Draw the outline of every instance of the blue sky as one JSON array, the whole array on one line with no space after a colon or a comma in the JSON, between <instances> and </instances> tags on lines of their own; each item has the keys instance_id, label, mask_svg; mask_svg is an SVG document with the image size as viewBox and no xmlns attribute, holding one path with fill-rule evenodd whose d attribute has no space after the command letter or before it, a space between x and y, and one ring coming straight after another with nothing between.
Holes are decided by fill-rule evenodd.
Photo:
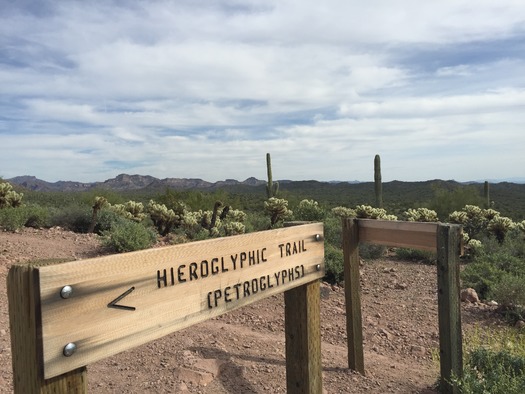
<instances>
[{"instance_id":1,"label":"blue sky","mask_svg":"<svg viewBox=\"0 0 525 394\"><path fill-rule=\"evenodd\" d=\"M372 0L364 2L341 0L312 0L46 1L0 0L0 175L4 178L30 174L45 180L102 181L122 173L209 180L266 178L265 154L271 152L274 179L373 180L374 154L381 154L383 181L402 180L454 179L460 181L525 177L525 3L521 0L451 0L431 1L409 0Z\"/></svg>"}]
</instances>

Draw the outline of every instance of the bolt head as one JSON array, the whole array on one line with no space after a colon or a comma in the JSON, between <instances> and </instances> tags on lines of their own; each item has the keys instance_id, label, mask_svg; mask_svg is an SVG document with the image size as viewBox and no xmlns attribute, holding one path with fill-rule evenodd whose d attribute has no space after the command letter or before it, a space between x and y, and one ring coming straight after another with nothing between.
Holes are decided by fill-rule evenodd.
<instances>
[{"instance_id":1,"label":"bolt head","mask_svg":"<svg viewBox=\"0 0 525 394\"><path fill-rule=\"evenodd\" d=\"M77 348L76 344L71 342L67 344L66 344L63 350L63 355L67 357L69 357L73 355L76 352Z\"/></svg>"},{"instance_id":2,"label":"bolt head","mask_svg":"<svg viewBox=\"0 0 525 394\"><path fill-rule=\"evenodd\" d=\"M69 298L72 294L73 293L73 289L70 285L66 285L61 289L60 294L61 298L65 299Z\"/></svg>"}]
</instances>

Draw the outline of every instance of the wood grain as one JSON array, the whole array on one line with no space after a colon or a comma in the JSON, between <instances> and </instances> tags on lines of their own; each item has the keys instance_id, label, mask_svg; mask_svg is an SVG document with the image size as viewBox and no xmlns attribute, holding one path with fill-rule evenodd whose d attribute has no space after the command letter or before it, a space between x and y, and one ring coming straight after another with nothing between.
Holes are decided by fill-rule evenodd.
<instances>
[{"instance_id":1,"label":"wood grain","mask_svg":"<svg viewBox=\"0 0 525 394\"><path fill-rule=\"evenodd\" d=\"M150 341L272 295L277 294L323 277L324 273L323 223L313 223L293 227L235 236L73 262L38 268L42 320L41 324L44 373L46 378L56 376ZM77 350L70 358L63 355L63 347L69 342L76 343ZM59 292L67 284L74 290L70 298L63 299ZM134 309L107 307L113 301L126 293L124 297L113 304ZM204 277L205 270L201 272L200 265L205 260L209 273ZM243 252L247 257L241 269L239 261ZM258 264L249 264L248 254L253 255L252 262L259 260ZM212 259L219 272L212 274ZM189 267L193 262L199 269L191 271ZM215 303L215 297L220 292L220 296ZM237 256L234 264L232 256ZM171 267L175 271L172 278Z\"/></svg>"},{"instance_id":2,"label":"wood grain","mask_svg":"<svg viewBox=\"0 0 525 394\"><path fill-rule=\"evenodd\" d=\"M359 227L359 241L362 243L369 243L389 246L411 248L432 251L436 251L437 243L437 231L438 223L409 222L366 219L358 219Z\"/></svg>"}]
</instances>

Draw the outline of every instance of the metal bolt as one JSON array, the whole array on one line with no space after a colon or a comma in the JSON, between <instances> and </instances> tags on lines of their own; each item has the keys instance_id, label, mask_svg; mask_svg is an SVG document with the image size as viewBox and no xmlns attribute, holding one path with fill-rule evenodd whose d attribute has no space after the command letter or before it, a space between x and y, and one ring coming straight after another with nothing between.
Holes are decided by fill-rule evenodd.
<instances>
[{"instance_id":1,"label":"metal bolt","mask_svg":"<svg viewBox=\"0 0 525 394\"><path fill-rule=\"evenodd\" d=\"M322 240L321 239L321 235L320 234L316 234L315 236L315 240L318 241Z\"/></svg>"},{"instance_id":2,"label":"metal bolt","mask_svg":"<svg viewBox=\"0 0 525 394\"><path fill-rule=\"evenodd\" d=\"M321 265L319 264L316 265L316 270L319 271L321 270Z\"/></svg>"},{"instance_id":3,"label":"metal bolt","mask_svg":"<svg viewBox=\"0 0 525 394\"><path fill-rule=\"evenodd\" d=\"M67 357L69 357L73 355L76 352L77 348L76 344L71 342L67 344L66 344L63 350L63 355Z\"/></svg>"},{"instance_id":4,"label":"metal bolt","mask_svg":"<svg viewBox=\"0 0 525 394\"><path fill-rule=\"evenodd\" d=\"M60 292L60 296L64 299L65 299L69 298L72 294L73 292L73 288L69 285L67 285L63 287Z\"/></svg>"}]
</instances>

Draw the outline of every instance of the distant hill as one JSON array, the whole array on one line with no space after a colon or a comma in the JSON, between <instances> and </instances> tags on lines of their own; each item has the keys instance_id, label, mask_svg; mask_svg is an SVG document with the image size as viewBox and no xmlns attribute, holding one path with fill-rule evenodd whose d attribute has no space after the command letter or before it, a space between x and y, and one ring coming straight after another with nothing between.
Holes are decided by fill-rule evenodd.
<instances>
[{"instance_id":1,"label":"distant hill","mask_svg":"<svg viewBox=\"0 0 525 394\"><path fill-rule=\"evenodd\" d=\"M233 179L229 179L213 183L197 178L171 178L159 179L151 176L120 174L114 178L101 182L86 183L71 181L48 182L37 178L33 176L22 176L6 179L9 183L34 191L86 191L98 188L118 191L153 190L169 188L182 190L189 189L210 189L238 185L257 186L267 183L252 177L241 182Z\"/></svg>"}]
</instances>

